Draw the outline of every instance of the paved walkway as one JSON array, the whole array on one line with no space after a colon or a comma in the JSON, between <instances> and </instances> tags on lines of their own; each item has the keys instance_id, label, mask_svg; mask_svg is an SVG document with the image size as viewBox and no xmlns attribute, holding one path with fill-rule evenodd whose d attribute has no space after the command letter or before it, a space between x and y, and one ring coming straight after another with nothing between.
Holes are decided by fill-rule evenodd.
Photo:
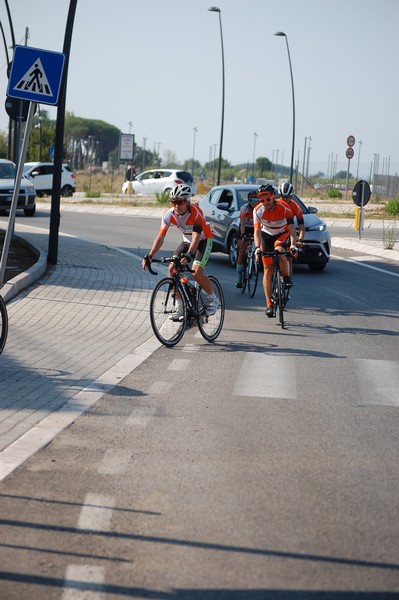
<instances>
[{"instance_id":1,"label":"paved walkway","mask_svg":"<svg viewBox=\"0 0 399 600\"><path fill-rule=\"evenodd\" d=\"M38 250L39 257L35 266L26 273L5 284L1 291L8 303L9 323L9 334L6 346L0 358L0 481L92 405L96 400L115 386L159 346L152 333L148 315L148 301L154 281L152 277L141 270L141 258L118 249L60 234L57 266L46 269L47 259L48 232L18 222L15 233ZM352 221L337 220L340 226L348 226L348 236L344 238L333 238L333 247L345 248L399 262L399 250L384 250L381 242L360 241L352 228ZM105 206L65 205L62 211L102 212L159 218L163 209ZM381 226L381 222L366 222L366 227ZM333 231L334 221L326 219Z\"/></svg>"}]
</instances>

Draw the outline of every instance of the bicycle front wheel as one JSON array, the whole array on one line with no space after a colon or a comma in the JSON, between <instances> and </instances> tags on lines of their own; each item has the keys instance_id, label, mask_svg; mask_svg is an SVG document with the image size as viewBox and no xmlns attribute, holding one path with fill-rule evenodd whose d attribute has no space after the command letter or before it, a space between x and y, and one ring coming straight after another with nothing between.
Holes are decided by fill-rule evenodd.
<instances>
[{"instance_id":1,"label":"bicycle front wheel","mask_svg":"<svg viewBox=\"0 0 399 600\"><path fill-rule=\"evenodd\" d=\"M182 338L186 328L187 318L187 312L186 305L183 298L181 299L182 303L183 313L181 317L177 319L174 315L176 308L176 290L173 278L164 278L158 282L153 291L150 303L150 318L152 327L155 335L162 344L169 347L176 345Z\"/></svg>"},{"instance_id":2,"label":"bicycle front wheel","mask_svg":"<svg viewBox=\"0 0 399 600\"><path fill-rule=\"evenodd\" d=\"M8 333L8 315L4 299L0 295L0 355L5 347L6 342Z\"/></svg>"},{"instance_id":3,"label":"bicycle front wheel","mask_svg":"<svg viewBox=\"0 0 399 600\"><path fill-rule=\"evenodd\" d=\"M259 266L258 262L255 257L256 256L251 256L247 273L248 283L248 292L250 297L253 298L257 288L259 272Z\"/></svg>"},{"instance_id":4,"label":"bicycle front wheel","mask_svg":"<svg viewBox=\"0 0 399 600\"><path fill-rule=\"evenodd\" d=\"M244 293L247 286L248 276L248 265L246 262L243 266L243 269L241 275L241 293Z\"/></svg>"},{"instance_id":5,"label":"bicycle front wheel","mask_svg":"<svg viewBox=\"0 0 399 600\"><path fill-rule=\"evenodd\" d=\"M275 307L276 315L282 328L284 328L284 312L283 289L283 284L281 272L278 270L276 274L275 283L275 291L274 295L275 299Z\"/></svg>"},{"instance_id":6,"label":"bicycle front wheel","mask_svg":"<svg viewBox=\"0 0 399 600\"><path fill-rule=\"evenodd\" d=\"M206 308L208 297L202 288L199 289L198 300L198 327L201 334L208 342L214 341L219 335L222 329L224 321L225 305L223 290L218 280L213 276L209 276L213 289L218 301L218 307L216 311L213 315L206 315Z\"/></svg>"}]
</instances>

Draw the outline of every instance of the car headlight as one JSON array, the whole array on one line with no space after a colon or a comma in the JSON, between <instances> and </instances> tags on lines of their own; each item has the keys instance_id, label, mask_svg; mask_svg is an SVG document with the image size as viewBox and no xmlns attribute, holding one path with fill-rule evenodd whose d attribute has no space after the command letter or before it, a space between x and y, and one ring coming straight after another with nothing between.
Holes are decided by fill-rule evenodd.
<instances>
[{"instance_id":1,"label":"car headlight","mask_svg":"<svg viewBox=\"0 0 399 600\"><path fill-rule=\"evenodd\" d=\"M310 227L306 230L311 231L325 231L327 230L327 226L326 223L322 222L321 223Z\"/></svg>"}]
</instances>

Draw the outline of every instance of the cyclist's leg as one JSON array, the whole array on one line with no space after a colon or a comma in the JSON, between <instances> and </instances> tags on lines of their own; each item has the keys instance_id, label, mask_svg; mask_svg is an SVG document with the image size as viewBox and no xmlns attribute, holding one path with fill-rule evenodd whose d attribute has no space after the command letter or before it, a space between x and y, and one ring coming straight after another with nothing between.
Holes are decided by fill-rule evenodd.
<instances>
[{"instance_id":1,"label":"cyclist's leg","mask_svg":"<svg viewBox=\"0 0 399 600\"><path fill-rule=\"evenodd\" d=\"M219 301L216 295L211 282L204 272L207 263L211 254L212 246L212 238L201 240L198 246L192 268L194 270L193 277L198 284L206 293L208 297L207 300L207 312L210 314L218 309Z\"/></svg>"},{"instance_id":2,"label":"cyclist's leg","mask_svg":"<svg viewBox=\"0 0 399 600\"><path fill-rule=\"evenodd\" d=\"M286 256L280 256L279 258L280 268L282 272L285 285L288 287L292 287L292 282L291 278L289 274L289 264L288 260ZM286 251L288 247L288 242L290 238L289 233L286 233L279 236L275 243L275 249L281 252Z\"/></svg>"},{"instance_id":3,"label":"cyclist's leg","mask_svg":"<svg viewBox=\"0 0 399 600\"><path fill-rule=\"evenodd\" d=\"M240 287L241 285L242 272L246 261L246 256L248 243L247 232L247 228L244 233L245 237L241 238L238 242L239 246L239 250L238 255L236 267L236 287Z\"/></svg>"},{"instance_id":4,"label":"cyclist's leg","mask_svg":"<svg viewBox=\"0 0 399 600\"><path fill-rule=\"evenodd\" d=\"M266 305L266 316L273 316L272 301L272 283L273 261L273 257L268 257L262 256L263 272L263 287L265 295ZM263 232L262 231L263 252L272 252L274 249L274 242L277 236L271 236Z\"/></svg>"}]
</instances>

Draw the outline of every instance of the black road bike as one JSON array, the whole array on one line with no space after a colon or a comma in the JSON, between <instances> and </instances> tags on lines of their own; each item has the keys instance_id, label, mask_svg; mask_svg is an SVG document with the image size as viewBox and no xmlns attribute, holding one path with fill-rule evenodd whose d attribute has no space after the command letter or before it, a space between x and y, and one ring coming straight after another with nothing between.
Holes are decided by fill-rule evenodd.
<instances>
[{"instance_id":1,"label":"black road bike","mask_svg":"<svg viewBox=\"0 0 399 600\"><path fill-rule=\"evenodd\" d=\"M253 298L257 288L259 273L259 264L255 255L255 250L254 239L251 235L248 239L248 242L246 254L246 260L243 266L241 277L241 291L243 294L247 288L248 290L249 297Z\"/></svg>"},{"instance_id":2,"label":"black road bike","mask_svg":"<svg viewBox=\"0 0 399 600\"><path fill-rule=\"evenodd\" d=\"M151 274L158 275L152 268L151 263L173 263L173 277L165 277L158 282L153 290L150 302L150 320L155 335L160 342L166 346L171 347L177 344L182 338L186 330L196 324L203 338L209 342L215 341L222 330L224 319L225 305L223 291L219 281L212 275L208 276L218 301L218 307L215 313L211 315L207 315L207 307L208 297L204 290L197 284L191 283L187 277L181 275L185 272L193 272L188 265L182 265L178 256L173 256L159 259L146 260L147 268ZM177 298L182 302L182 314L178 319L174 316Z\"/></svg>"},{"instance_id":3,"label":"black road bike","mask_svg":"<svg viewBox=\"0 0 399 600\"><path fill-rule=\"evenodd\" d=\"M279 260L280 256L292 256L292 251L281 251L275 250L271 252L262 253L263 256L273 257L272 282L272 292L273 316L277 317L282 328L285 326L284 319L284 310L289 298L289 289L285 287L285 286Z\"/></svg>"},{"instance_id":4,"label":"black road bike","mask_svg":"<svg viewBox=\"0 0 399 600\"><path fill-rule=\"evenodd\" d=\"M2 296L0 294L0 354L1 354L5 346L7 338L8 332L8 316L5 302Z\"/></svg>"}]
</instances>

